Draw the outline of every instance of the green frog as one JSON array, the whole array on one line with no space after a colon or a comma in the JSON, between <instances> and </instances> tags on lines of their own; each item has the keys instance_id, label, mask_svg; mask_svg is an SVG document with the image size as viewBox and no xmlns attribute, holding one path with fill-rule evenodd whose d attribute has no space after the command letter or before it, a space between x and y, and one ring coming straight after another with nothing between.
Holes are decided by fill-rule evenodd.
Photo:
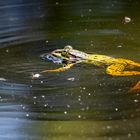
<instances>
[{"instance_id":1,"label":"green frog","mask_svg":"<svg viewBox=\"0 0 140 140\"><path fill-rule=\"evenodd\" d=\"M118 58L114 58L109 56L97 54L90 54L77 50L73 49L73 47L69 45L68 45L61 49L57 49L53 51L49 54L45 54L41 55L41 58L45 60L53 61L55 63L61 64L64 66L53 70L45 70L40 73L53 72L62 72L69 69L78 63L81 63L92 64L96 66L102 67L106 69L106 73L113 76L129 76L140 75L140 71L138 71L132 70L137 67L139 67L140 69L140 63L138 63L128 59ZM129 90L132 91L140 90L140 81ZM129 71L127 70L130 69Z\"/></svg>"}]
</instances>

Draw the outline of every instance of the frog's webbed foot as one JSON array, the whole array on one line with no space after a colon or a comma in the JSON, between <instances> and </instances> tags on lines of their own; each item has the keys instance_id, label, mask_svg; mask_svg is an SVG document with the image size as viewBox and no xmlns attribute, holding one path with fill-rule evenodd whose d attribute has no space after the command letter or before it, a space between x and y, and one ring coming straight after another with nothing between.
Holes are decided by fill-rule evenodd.
<instances>
[{"instance_id":1,"label":"frog's webbed foot","mask_svg":"<svg viewBox=\"0 0 140 140\"><path fill-rule=\"evenodd\" d=\"M138 71L125 71L124 69L126 68L127 64L128 63L116 63L114 64L113 64L109 66L108 66L106 70L107 74L109 74L113 76L127 76L140 75L140 72Z\"/></svg>"},{"instance_id":2,"label":"frog's webbed foot","mask_svg":"<svg viewBox=\"0 0 140 140\"><path fill-rule=\"evenodd\" d=\"M138 83L131 88L130 88L129 92L133 92L140 91L140 80Z\"/></svg>"},{"instance_id":3,"label":"frog's webbed foot","mask_svg":"<svg viewBox=\"0 0 140 140\"><path fill-rule=\"evenodd\" d=\"M71 68L74 64L67 64L63 66L63 67L52 70L46 70L39 72L41 73L54 72L62 72Z\"/></svg>"}]
</instances>

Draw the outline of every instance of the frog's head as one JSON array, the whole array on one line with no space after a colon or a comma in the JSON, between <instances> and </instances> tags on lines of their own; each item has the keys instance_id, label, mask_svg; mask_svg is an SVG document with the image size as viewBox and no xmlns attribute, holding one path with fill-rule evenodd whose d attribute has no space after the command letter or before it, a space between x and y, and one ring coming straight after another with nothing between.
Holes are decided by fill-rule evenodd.
<instances>
[{"instance_id":1,"label":"frog's head","mask_svg":"<svg viewBox=\"0 0 140 140\"><path fill-rule=\"evenodd\" d=\"M47 53L43 54L39 57L42 57L40 58L46 61L52 61L52 62L60 64L65 63L68 61L69 61L68 54L69 50L70 50L74 49L72 47L68 45L69 46L65 46L64 49L57 49L51 52L52 53Z\"/></svg>"},{"instance_id":2,"label":"frog's head","mask_svg":"<svg viewBox=\"0 0 140 140\"><path fill-rule=\"evenodd\" d=\"M67 45L67 46L64 47L64 49L57 49L52 52L51 55L55 56L55 57L63 59L64 61L68 61L70 58L70 54L71 50L73 50L72 46Z\"/></svg>"},{"instance_id":3,"label":"frog's head","mask_svg":"<svg viewBox=\"0 0 140 140\"><path fill-rule=\"evenodd\" d=\"M60 63L58 64L67 63L75 63L82 59L85 55L85 53L78 51L73 49L72 46L68 45L66 46L62 49L57 49L53 51L49 54L45 54L41 56L42 59L52 61L55 63Z\"/></svg>"}]
</instances>

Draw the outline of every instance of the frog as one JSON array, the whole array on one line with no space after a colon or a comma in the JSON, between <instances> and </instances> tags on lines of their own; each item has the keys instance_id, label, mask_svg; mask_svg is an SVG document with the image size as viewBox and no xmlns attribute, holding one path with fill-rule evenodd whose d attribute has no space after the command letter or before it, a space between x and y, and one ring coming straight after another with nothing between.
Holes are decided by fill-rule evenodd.
<instances>
[{"instance_id":1,"label":"frog","mask_svg":"<svg viewBox=\"0 0 140 140\"><path fill-rule=\"evenodd\" d=\"M58 64L62 64L62 67L56 69L50 70L45 70L41 71L41 73L52 72L62 72L67 70L71 68L75 65L79 63L92 64L99 67L105 68L106 75L107 74L113 76L137 76L139 75L140 77L140 71L134 70L134 68L140 68L140 63L136 62L135 61L123 58L117 58L105 55L100 54L86 53L85 52L74 49L73 48L71 45L66 45L65 47L61 49L57 49L48 54L46 53L41 55L41 58L45 60L51 61ZM140 81L138 81L134 86L129 89L130 92L140 90Z\"/></svg>"}]
</instances>

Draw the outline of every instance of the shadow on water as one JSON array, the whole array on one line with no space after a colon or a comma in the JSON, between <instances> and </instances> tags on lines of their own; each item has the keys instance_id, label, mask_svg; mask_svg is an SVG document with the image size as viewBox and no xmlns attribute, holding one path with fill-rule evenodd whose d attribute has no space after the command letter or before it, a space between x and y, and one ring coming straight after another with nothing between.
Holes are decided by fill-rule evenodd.
<instances>
[{"instance_id":1,"label":"shadow on water","mask_svg":"<svg viewBox=\"0 0 140 140\"><path fill-rule=\"evenodd\" d=\"M140 76L128 77L113 77L106 75L105 70L91 65L78 65L63 73L57 73L43 74L39 79L32 79L32 75L46 69L54 69L59 66L50 62L45 62L40 59L40 54L51 51L57 48L61 48L68 44L72 45L77 49L87 52L104 54L114 57L121 57L139 61L140 42L139 39L140 35L139 28L139 8L140 4L138 0L126 2L122 0L95 1L89 0L85 1L79 0L58 1L28 0L23 1L15 0L8 0L0 2L0 139L5 140L56 140L66 140L64 139L85 140L114 140L139 139L140 129L140 99L139 92L133 93L128 93L129 89L140 80ZM132 19L130 23L124 24L124 18L126 15Z\"/></svg>"}]
</instances>

